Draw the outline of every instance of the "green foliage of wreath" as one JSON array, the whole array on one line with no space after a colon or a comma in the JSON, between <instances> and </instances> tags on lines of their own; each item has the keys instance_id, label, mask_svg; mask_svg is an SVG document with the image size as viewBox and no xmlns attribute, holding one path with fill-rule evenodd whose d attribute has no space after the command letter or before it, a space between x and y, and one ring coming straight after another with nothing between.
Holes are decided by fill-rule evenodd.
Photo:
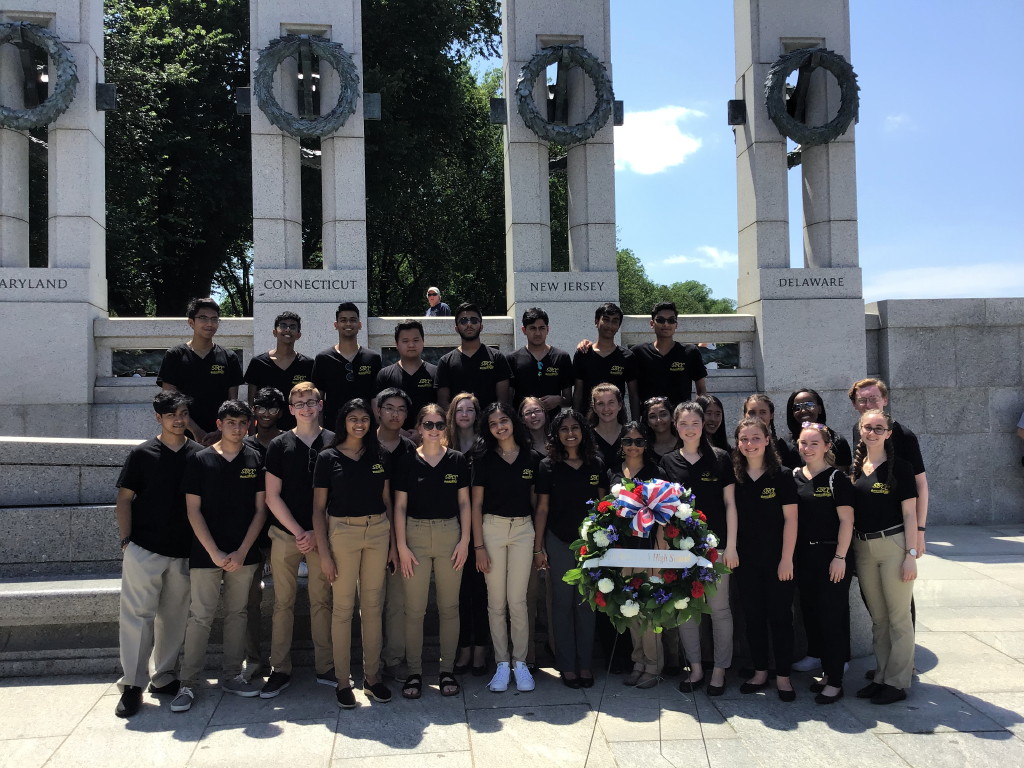
<instances>
[{"instance_id":1,"label":"green foliage of wreath","mask_svg":"<svg viewBox=\"0 0 1024 768\"><path fill-rule=\"evenodd\" d=\"M844 134L857 117L859 108L859 88L856 75L850 63L841 55L823 48L807 48L793 51L780 57L769 69L764 86L765 104L770 118L780 132L804 148L828 143ZM823 126L809 126L798 121L788 113L786 105L786 78L800 67L812 56L817 56L817 64L834 75L840 87L841 101L837 116Z\"/></svg>"},{"instance_id":2,"label":"green foliage of wreath","mask_svg":"<svg viewBox=\"0 0 1024 768\"><path fill-rule=\"evenodd\" d=\"M27 22L0 23L0 45L10 42L20 34L22 39L44 50L52 63L50 95L40 104L30 109L17 109L0 105L0 126L20 130L28 130L50 124L65 112L75 98L78 80L76 63L73 54L57 35L46 28Z\"/></svg>"},{"instance_id":3,"label":"green foliage of wreath","mask_svg":"<svg viewBox=\"0 0 1024 768\"><path fill-rule=\"evenodd\" d=\"M569 45L559 45L544 48L534 55L520 72L515 91L518 112L526 124L538 137L556 145L569 146L589 140L606 124L613 110L614 96L611 80L603 64L584 47ZM552 64L564 60L569 65L578 67L590 77L595 89L596 103L591 113L582 123L566 126L550 123L538 110L534 100L533 93L537 78Z\"/></svg>"},{"instance_id":4,"label":"green foliage of wreath","mask_svg":"<svg viewBox=\"0 0 1024 768\"><path fill-rule=\"evenodd\" d=\"M284 110L273 93L274 74L282 62L291 57L297 57L302 39L296 35L289 35L272 41L259 52L253 90L259 107L271 123L290 135L303 138L321 137L326 136L340 129L355 111L359 95L360 80L356 65L352 57L340 44L315 35L308 38L312 52L335 69L341 79L337 103L329 112L318 117L297 116Z\"/></svg>"}]
</instances>

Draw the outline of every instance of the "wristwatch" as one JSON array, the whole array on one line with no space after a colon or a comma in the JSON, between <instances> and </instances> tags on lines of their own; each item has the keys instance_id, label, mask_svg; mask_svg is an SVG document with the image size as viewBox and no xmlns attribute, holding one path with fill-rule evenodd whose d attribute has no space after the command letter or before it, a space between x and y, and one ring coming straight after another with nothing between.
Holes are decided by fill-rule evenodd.
<instances>
[{"instance_id":1,"label":"wristwatch","mask_svg":"<svg viewBox=\"0 0 1024 768\"><path fill-rule=\"evenodd\" d=\"M917 549L912 547L913 548L911 548L907 550L907 554L915 558L918 556L918 551Z\"/></svg>"}]
</instances>

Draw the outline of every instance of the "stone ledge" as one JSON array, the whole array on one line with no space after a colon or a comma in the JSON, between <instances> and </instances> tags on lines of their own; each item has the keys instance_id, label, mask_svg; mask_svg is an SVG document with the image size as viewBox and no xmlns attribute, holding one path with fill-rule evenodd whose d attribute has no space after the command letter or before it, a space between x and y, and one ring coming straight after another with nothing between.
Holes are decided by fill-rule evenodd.
<instances>
[{"instance_id":1,"label":"stone ledge","mask_svg":"<svg viewBox=\"0 0 1024 768\"><path fill-rule=\"evenodd\" d=\"M142 440L67 438L59 437L14 437L0 436L0 466L9 465L80 466L121 467L131 448L143 442Z\"/></svg>"}]
</instances>

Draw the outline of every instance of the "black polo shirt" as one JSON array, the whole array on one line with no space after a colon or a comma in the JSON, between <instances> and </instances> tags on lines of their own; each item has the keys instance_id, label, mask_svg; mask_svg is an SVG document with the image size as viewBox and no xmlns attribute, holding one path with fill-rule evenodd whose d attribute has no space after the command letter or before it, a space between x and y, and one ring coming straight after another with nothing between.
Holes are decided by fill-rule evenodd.
<instances>
[{"instance_id":1,"label":"black polo shirt","mask_svg":"<svg viewBox=\"0 0 1024 768\"><path fill-rule=\"evenodd\" d=\"M415 427L417 415L422 407L428 404L437 402L437 391L436 387L437 367L431 363L423 362L418 370L410 376L397 362L380 370L376 378L376 394L390 387L396 387L403 390L412 399L412 404L403 426L406 430L411 430Z\"/></svg>"},{"instance_id":2,"label":"black polo shirt","mask_svg":"<svg viewBox=\"0 0 1024 768\"><path fill-rule=\"evenodd\" d=\"M588 501L599 499L606 469L600 459L585 461L578 470L563 461L556 461L545 457L540 463L536 483L536 493L549 495L547 529L560 541L569 544L578 539L580 526L589 512Z\"/></svg>"},{"instance_id":3,"label":"black polo shirt","mask_svg":"<svg viewBox=\"0 0 1024 768\"><path fill-rule=\"evenodd\" d=\"M278 389L284 396L286 404L276 425L283 430L295 428L296 422L287 405L291 388L300 383L312 380L313 359L300 353L296 353L296 357L287 368L281 369L271 358L269 352L265 352L252 358L245 371L244 380L251 388L253 396L260 388L271 387Z\"/></svg>"},{"instance_id":4,"label":"black polo shirt","mask_svg":"<svg viewBox=\"0 0 1024 768\"><path fill-rule=\"evenodd\" d=\"M537 450L521 448L515 460L511 463L502 458L497 451L490 450L477 457L472 468L472 486L484 488L482 513L508 518L532 516L534 512L532 497L542 456Z\"/></svg>"},{"instance_id":5,"label":"black polo shirt","mask_svg":"<svg viewBox=\"0 0 1024 768\"><path fill-rule=\"evenodd\" d=\"M240 362L234 352L215 344L205 357L200 357L185 343L167 350L163 358L157 380L157 385L169 384L192 398L193 402L189 409L190 416L201 429L208 432L216 429L217 410L228 397L229 389L240 385L243 380Z\"/></svg>"},{"instance_id":6,"label":"black polo shirt","mask_svg":"<svg viewBox=\"0 0 1024 768\"><path fill-rule=\"evenodd\" d=\"M523 347L517 350L509 356L508 361L512 370L513 385L515 389L514 405L517 409L526 397L540 397L552 395L561 396L563 390L567 388L571 389L575 381L575 377L571 360L567 353L555 347L551 347L539 362L527 348ZM558 411L554 409L549 413Z\"/></svg>"},{"instance_id":7,"label":"black polo shirt","mask_svg":"<svg viewBox=\"0 0 1024 768\"><path fill-rule=\"evenodd\" d=\"M583 389L582 396L584 410L590 410L591 388L602 383L609 383L618 387L625 401L627 394L627 384L637 379L637 369L636 360L631 352L624 347L618 346L606 356L602 356L592 348L586 352L575 352L572 361L575 379L581 380Z\"/></svg>"},{"instance_id":8,"label":"black polo shirt","mask_svg":"<svg viewBox=\"0 0 1024 768\"><path fill-rule=\"evenodd\" d=\"M791 470L781 468L774 473L764 472L756 481L747 477L735 484L735 494L739 532L737 546L740 562L752 562L767 567L774 567L778 565L782 553L784 521L783 506L796 505L798 501L796 485Z\"/></svg>"},{"instance_id":9,"label":"black polo shirt","mask_svg":"<svg viewBox=\"0 0 1024 768\"><path fill-rule=\"evenodd\" d=\"M662 456L659 467L661 472L660 479L681 484L695 496L695 508L706 515L708 527L716 534L722 548L726 547L728 533L724 497L724 488L735 483L735 478L729 454L714 447L712 455L702 454L697 462L692 464L683 457L678 449Z\"/></svg>"},{"instance_id":10,"label":"black polo shirt","mask_svg":"<svg viewBox=\"0 0 1024 768\"><path fill-rule=\"evenodd\" d=\"M615 484L623 484L628 482L639 483L647 482L656 479L663 479L658 464L650 462L645 462L641 469L635 474L633 478L626 478L623 473L622 468L622 459L608 466L606 473L606 490L610 490Z\"/></svg>"},{"instance_id":11,"label":"black polo shirt","mask_svg":"<svg viewBox=\"0 0 1024 768\"><path fill-rule=\"evenodd\" d=\"M386 511L383 499L384 485L390 477L389 462L375 451L368 450L357 460L352 460L335 448L328 448L320 453L315 464L313 487L329 489L327 514L336 517L355 517L382 514Z\"/></svg>"},{"instance_id":12,"label":"black polo shirt","mask_svg":"<svg viewBox=\"0 0 1024 768\"><path fill-rule=\"evenodd\" d=\"M403 491L407 494L406 517L414 519L451 519L459 516L458 491L462 488L468 488L470 484L470 468L463 454L447 448L445 453L436 466L432 466L415 451L401 456L395 463L392 483L395 491Z\"/></svg>"},{"instance_id":13,"label":"black polo shirt","mask_svg":"<svg viewBox=\"0 0 1024 768\"><path fill-rule=\"evenodd\" d=\"M203 449L201 445L189 439L175 452L157 438L153 438L131 449L115 485L135 492L135 496L131 503L131 541L150 552L172 558L188 558L191 550L192 530L188 520L182 486L186 465L189 458Z\"/></svg>"},{"instance_id":14,"label":"black polo shirt","mask_svg":"<svg viewBox=\"0 0 1024 768\"><path fill-rule=\"evenodd\" d=\"M801 468L793 473L797 488L799 524L797 541L798 545L806 545L813 541L824 541L837 542L840 524L837 510L839 506L854 506L855 496L852 484L847 476L833 467L828 467L810 479L806 479Z\"/></svg>"},{"instance_id":15,"label":"black polo shirt","mask_svg":"<svg viewBox=\"0 0 1024 768\"><path fill-rule=\"evenodd\" d=\"M604 438L594 430L593 435L598 453L606 467L614 466L620 464L622 459L620 452L621 446L619 437L612 443L606 442Z\"/></svg>"},{"instance_id":16,"label":"black polo shirt","mask_svg":"<svg viewBox=\"0 0 1024 768\"><path fill-rule=\"evenodd\" d=\"M511 379L511 372L508 362L503 354L482 344L472 356L466 355L456 348L452 350L440 359L437 369L437 388L448 388L451 399L460 392L468 392L475 395L483 408L497 400L497 383Z\"/></svg>"},{"instance_id":17,"label":"black polo shirt","mask_svg":"<svg viewBox=\"0 0 1024 768\"><path fill-rule=\"evenodd\" d=\"M849 442L839 434L833 430L834 439L832 449L835 456L835 465L842 467L852 467L852 453ZM783 458L783 464L791 468L802 467L805 463L799 449L797 440L792 438L785 441L787 453ZM787 457L791 463L786 462Z\"/></svg>"},{"instance_id":18,"label":"black polo shirt","mask_svg":"<svg viewBox=\"0 0 1024 768\"><path fill-rule=\"evenodd\" d=\"M313 497L313 472L319 453L334 440L334 433L329 430L323 430L308 447L293 431L287 431L270 442L265 459L265 470L281 481L280 497L297 523L306 531L312 530ZM271 524L288 534L292 535L270 512Z\"/></svg>"},{"instance_id":19,"label":"black polo shirt","mask_svg":"<svg viewBox=\"0 0 1024 768\"><path fill-rule=\"evenodd\" d=\"M888 460L879 465L872 474L860 477L853 483L855 492L854 515L854 524L857 531L865 533L875 532L903 524L902 501L918 497L913 467L903 459L895 457L893 470L897 486L894 490L888 487L890 469Z\"/></svg>"},{"instance_id":20,"label":"black polo shirt","mask_svg":"<svg viewBox=\"0 0 1024 768\"><path fill-rule=\"evenodd\" d=\"M332 347L317 354L315 358L311 376L314 384L321 392L324 398L323 423L325 427L336 431L336 421L339 410L348 401L355 398L364 399L369 409L371 401L376 394L376 378L382 367L382 359L380 353L360 346L351 362L339 353Z\"/></svg>"},{"instance_id":21,"label":"black polo shirt","mask_svg":"<svg viewBox=\"0 0 1024 768\"><path fill-rule=\"evenodd\" d=\"M183 484L184 492L201 497L201 513L218 548L227 554L236 551L242 543L256 514L256 495L264 490L264 477L261 459L255 450L244 444L234 459L228 461L212 447L204 449L191 456L187 463ZM217 568L197 537L193 536L190 559L190 568ZM259 549L254 544L247 552L244 565L258 563Z\"/></svg>"},{"instance_id":22,"label":"black polo shirt","mask_svg":"<svg viewBox=\"0 0 1024 768\"><path fill-rule=\"evenodd\" d=\"M706 378L707 371L698 348L694 345L675 342L667 354L661 355L651 341L633 346L631 350L636 361L637 369L638 391L641 403L654 396L663 396L668 397L673 406L692 399L694 382Z\"/></svg>"}]
</instances>

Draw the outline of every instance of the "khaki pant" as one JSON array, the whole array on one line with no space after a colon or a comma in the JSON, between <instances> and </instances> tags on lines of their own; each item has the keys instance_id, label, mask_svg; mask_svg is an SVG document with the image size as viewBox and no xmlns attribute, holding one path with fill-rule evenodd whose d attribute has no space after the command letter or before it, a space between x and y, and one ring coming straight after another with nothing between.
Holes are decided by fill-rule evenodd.
<instances>
[{"instance_id":1,"label":"khaki pant","mask_svg":"<svg viewBox=\"0 0 1024 768\"><path fill-rule=\"evenodd\" d=\"M385 646L382 653L382 660L385 667L395 667L404 662L406 657L405 622L405 580L400 568L396 568L394 573L388 572L385 581L384 620Z\"/></svg>"},{"instance_id":2,"label":"khaki pant","mask_svg":"<svg viewBox=\"0 0 1024 768\"><path fill-rule=\"evenodd\" d=\"M221 680L228 680L240 675L245 650L248 595L257 565L246 565L231 573L219 568L194 568L190 570L191 604L185 635L183 656L181 668L181 679L183 683L194 687L201 679L212 624L222 597L221 588L223 583L223 662Z\"/></svg>"},{"instance_id":3,"label":"khaki pant","mask_svg":"<svg viewBox=\"0 0 1024 768\"><path fill-rule=\"evenodd\" d=\"M172 558L154 553L130 542L124 551L120 600L119 642L121 663L124 674L117 684L122 691L127 686L145 687L150 680L157 688L177 679L178 658L182 648L189 611L190 586L188 558ZM150 660L152 656L154 671L150 676Z\"/></svg>"},{"instance_id":4,"label":"khaki pant","mask_svg":"<svg viewBox=\"0 0 1024 768\"><path fill-rule=\"evenodd\" d=\"M901 570L906 554L906 538L904 532L893 536L865 541L855 538L853 542L861 591L872 620L873 646L877 664L874 681L901 689L908 688L911 684L914 666L915 639L911 613L911 602L913 595L913 581L902 582Z\"/></svg>"},{"instance_id":5,"label":"khaki pant","mask_svg":"<svg viewBox=\"0 0 1024 768\"><path fill-rule=\"evenodd\" d=\"M652 630L641 631L639 625L630 625L629 629L633 644L633 651L631 657L635 667L641 667L644 672L657 675L661 673L664 666L664 656L662 640L664 633L656 633Z\"/></svg>"},{"instance_id":6,"label":"khaki pant","mask_svg":"<svg viewBox=\"0 0 1024 768\"><path fill-rule=\"evenodd\" d=\"M352 621L357 592L359 597L363 666L364 677L375 678L379 672L382 643L382 614L383 588L390 541L390 523L384 514L356 517L329 517L329 544L338 574L333 586L332 638L335 670L341 688L347 687L351 672L351 649Z\"/></svg>"},{"instance_id":7,"label":"khaki pant","mask_svg":"<svg viewBox=\"0 0 1024 768\"><path fill-rule=\"evenodd\" d=\"M270 663L274 670L290 675L292 671L291 650L293 639L294 611L298 579L297 573L300 561L305 557L307 562L311 633L314 649L315 670L319 675L328 672L333 666L333 653L331 643L331 626L330 585L322 571L319 556L315 549L304 555L296 545L294 536L272 524L269 533L271 544L270 559L273 577L275 602L273 611Z\"/></svg>"},{"instance_id":8,"label":"khaki pant","mask_svg":"<svg viewBox=\"0 0 1024 768\"><path fill-rule=\"evenodd\" d=\"M727 668L732 665L733 645L733 618L729 600L729 594L731 574L723 574L718 584L716 594L707 600L711 610L714 662L714 667ZM679 625L679 637L685 656L690 664L702 663L700 632L700 624L691 620Z\"/></svg>"},{"instance_id":9,"label":"khaki pant","mask_svg":"<svg viewBox=\"0 0 1024 768\"><path fill-rule=\"evenodd\" d=\"M451 558L461 536L460 524L457 518L430 520L406 518L406 542L420 564L414 567L412 577L405 582L405 648L409 674L422 674L423 623L428 603L430 580L433 572L439 621L440 672L452 672L460 628L459 611L459 595L463 573L455 568Z\"/></svg>"},{"instance_id":10,"label":"khaki pant","mask_svg":"<svg viewBox=\"0 0 1024 768\"><path fill-rule=\"evenodd\" d=\"M483 516L483 540L490 562L490 572L485 575L490 633L497 662L526 662L531 638L527 607L527 593L533 561L534 529L530 516L510 518L489 514ZM511 660L509 650L509 623L511 627Z\"/></svg>"}]
</instances>

